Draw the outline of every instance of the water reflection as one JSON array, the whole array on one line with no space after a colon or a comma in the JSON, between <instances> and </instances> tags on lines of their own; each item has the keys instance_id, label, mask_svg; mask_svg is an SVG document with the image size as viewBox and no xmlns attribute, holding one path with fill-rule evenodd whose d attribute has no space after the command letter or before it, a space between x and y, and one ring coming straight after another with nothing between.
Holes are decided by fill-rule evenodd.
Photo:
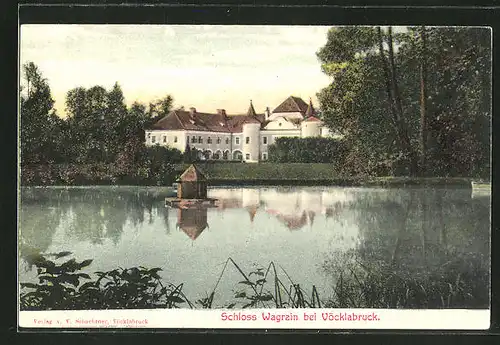
<instances>
[{"instance_id":1,"label":"water reflection","mask_svg":"<svg viewBox=\"0 0 500 345\"><path fill-rule=\"evenodd\" d=\"M21 193L19 244L21 257L27 259L34 254L67 250L84 253L82 258L95 258L95 270L120 266L161 266L170 280L184 283L201 293L205 292L203 286L212 284L219 273L219 264L231 256L243 264L278 262L300 283L320 287L323 297L335 293L331 287L350 276L354 282L364 276L371 281L386 282L387 273L442 283L464 282L480 300L466 304L483 305L488 298L490 251L490 197L472 198L469 189L401 189L316 187L312 188L267 187L257 188L210 188L207 196L221 200L217 209L171 209L164 206L165 190L160 188L122 187L97 187L93 188L24 188ZM229 282L226 290L232 291ZM383 301L380 296L373 300ZM370 304L365 300L361 306Z\"/></svg>"},{"instance_id":2,"label":"water reflection","mask_svg":"<svg viewBox=\"0 0 500 345\"><path fill-rule=\"evenodd\" d=\"M221 200L215 211L204 209L169 209L164 206L162 190L151 188L100 188L27 188L22 190L20 216L20 242L22 251L45 251L50 246L52 237L58 227L64 227L71 240L86 241L99 245L106 238L117 244L127 223L136 229L146 224L153 224L155 217L162 220L166 234L170 234L172 212L177 213L177 226L195 240L209 225L210 213L217 212L221 219L228 210L239 209L246 212L250 224L260 215L277 220L289 230L301 230L307 225L313 229L317 217L343 225L347 219L346 210L354 215L360 238L360 252L370 256L375 247L380 251L376 255L393 262L400 262L404 245L411 244L420 248L410 256L419 260L431 257L436 250L446 250L450 246L467 244L475 245L474 251L485 252L489 243L489 198L471 199L466 190L418 190L406 189L384 190L340 189L256 188L209 189L209 196ZM454 241L450 244L450 232Z\"/></svg>"},{"instance_id":3,"label":"water reflection","mask_svg":"<svg viewBox=\"0 0 500 345\"><path fill-rule=\"evenodd\" d=\"M181 208L177 210L177 226L188 235L188 237L195 241L203 231L208 227L207 208L195 208L185 209Z\"/></svg>"}]
</instances>

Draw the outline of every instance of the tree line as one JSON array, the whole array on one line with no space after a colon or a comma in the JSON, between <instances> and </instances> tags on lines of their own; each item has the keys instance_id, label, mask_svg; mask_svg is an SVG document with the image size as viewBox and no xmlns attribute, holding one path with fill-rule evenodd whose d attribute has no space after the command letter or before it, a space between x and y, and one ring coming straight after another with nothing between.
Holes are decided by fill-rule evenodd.
<instances>
[{"instance_id":1,"label":"tree line","mask_svg":"<svg viewBox=\"0 0 500 345\"><path fill-rule=\"evenodd\" d=\"M485 28L431 27L410 27L403 31L394 32L392 28L368 27L343 27L330 29L327 35L327 43L317 53L323 72L332 78L332 82L318 93L323 119L329 127L342 134L348 148L345 165L352 174L402 175L421 176L474 176L489 177L490 160L491 80L491 31Z\"/></svg>"},{"instance_id":2,"label":"tree line","mask_svg":"<svg viewBox=\"0 0 500 345\"><path fill-rule=\"evenodd\" d=\"M48 81L43 77L38 67L32 61L23 65L23 82L21 86L20 109L20 165L27 180L33 179L33 175L40 175L40 167L51 167L46 173L47 177L45 182L50 183L51 178L63 183L73 183L75 179L98 180L99 174L112 175L104 178L106 182L112 183L122 178L133 176L145 183L149 182L158 183L165 179L172 180L173 164L183 161L180 150L162 147L145 147L144 129L150 126L168 113L172 109L173 98L169 95L146 105L138 102L133 103L130 107L126 106L122 90L117 82L109 91L99 85L88 88L80 87L69 90L66 95L66 118L61 118L56 112ZM52 166L62 164L70 165L64 171L56 170ZM87 171L85 166L91 166Z\"/></svg>"}]
</instances>

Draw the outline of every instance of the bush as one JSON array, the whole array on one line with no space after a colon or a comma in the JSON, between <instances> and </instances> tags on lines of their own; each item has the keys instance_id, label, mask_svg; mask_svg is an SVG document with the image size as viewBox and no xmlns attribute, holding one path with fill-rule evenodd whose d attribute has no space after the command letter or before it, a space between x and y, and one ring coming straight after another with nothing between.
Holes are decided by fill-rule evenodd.
<instances>
[{"instance_id":1,"label":"bush","mask_svg":"<svg viewBox=\"0 0 500 345\"><path fill-rule=\"evenodd\" d=\"M112 185L117 184L140 185L168 185L172 184L176 176L174 165L182 162L182 154L179 150L157 146L151 147L129 145L118 156L116 161L112 163L104 163L80 164L76 163L66 164L26 165L21 168L21 185L47 186L52 185Z\"/></svg>"},{"instance_id":2,"label":"bush","mask_svg":"<svg viewBox=\"0 0 500 345\"><path fill-rule=\"evenodd\" d=\"M274 144L270 145L269 150L269 161L277 163L331 163L339 165L343 164L346 153L346 148L342 140L327 138L292 138L285 137L278 138Z\"/></svg>"}]
</instances>

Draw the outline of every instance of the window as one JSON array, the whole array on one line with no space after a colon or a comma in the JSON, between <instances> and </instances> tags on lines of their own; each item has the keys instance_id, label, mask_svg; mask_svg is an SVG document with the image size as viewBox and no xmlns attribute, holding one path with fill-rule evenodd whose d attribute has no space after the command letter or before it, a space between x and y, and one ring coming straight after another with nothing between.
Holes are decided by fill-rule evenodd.
<instances>
[{"instance_id":1,"label":"window","mask_svg":"<svg viewBox=\"0 0 500 345\"><path fill-rule=\"evenodd\" d=\"M217 142L216 140L217 144L219 144L221 143L221 140L218 136L217 138Z\"/></svg>"},{"instance_id":2,"label":"window","mask_svg":"<svg viewBox=\"0 0 500 345\"><path fill-rule=\"evenodd\" d=\"M237 137L235 139L235 144L238 145L240 144L240 139L241 138Z\"/></svg>"},{"instance_id":3,"label":"window","mask_svg":"<svg viewBox=\"0 0 500 345\"><path fill-rule=\"evenodd\" d=\"M267 137L263 137L263 144L266 145L267 143Z\"/></svg>"},{"instance_id":4,"label":"window","mask_svg":"<svg viewBox=\"0 0 500 345\"><path fill-rule=\"evenodd\" d=\"M191 143L196 143L196 138L194 135L191 139Z\"/></svg>"},{"instance_id":5,"label":"window","mask_svg":"<svg viewBox=\"0 0 500 345\"><path fill-rule=\"evenodd\" d=\"M262 160L267 160L267 153L262 153Z\"/></svg>"},{"instance_id":6,"label":"window","mask_svg":"<svg viewBox=\"0 0 500 345\"><path fill-rule=\"evenodd\" d=\"M186 142L189 143L189 136L186 136Z\"/></svg>"},{"instance_id":7,"label":"window","mask_svg":"<svg viewBox=\"0 0 500 345\"><path fill-rule=\"evenodd\" d=\"M151 142L154 143L156 142L156 136L152 136L151 138Z\"/></svg>"},{"instance_id":8,"label":"window","mask_svg":"<svg viewBox=\"0 0 500 345\"><path fill-rule=\"evenodd\" d=\"M208 137L207 139L207 143L210 144L212 143L212 141L211 137Z\"/></svg>"},{"instance_id":9,"label":"window","mask_svg":"<svg viewBox=\"0 0 500 345\"><path fill-rule=\"evenodd\" d=\"M177 143L178 142L178 138L176 135L174 138L174 143Z\"/></svg>"},{"instance_id":10,"label":"window","mask_svg":"<svg viewBox=\"0 0 500 345\"><path fill-rule=\"evenodd\" d=\"M246 144L249 144L250 142L250 137L246 137L245 142L246 140Z\"/></svg>"},{"instance_id":11,"label":"window","mask_svg":"<svg viewBox=\"0 0 500 345\"><path fill-rule=\"evenodd\" d=\"M163 143L166 143L167 141L167 137L165 136L163 136Z\"/></svg>"},{"instance_id":12,"label":"window","mask_svg":"<svg viewBox=\"0 0 500 345\"><path fill-rule=\"evenodd\" d=\"M198 139L198 143L203 143L203 140L201 136L199 136Z\"/></svg>"},{"instance_id":13,"label":"window","mask_svg":"<svg viewBox=\"0 0 500 345\"><path fill-rule=\"evenodd\" d=\"M245 156L247 161L248 160L250 159L250 154L247 153Z\"/></svg>"},{"instance_id":14,"label":"window","mask_svg":"<svg viewBox=\"0 0 500 345\"><path fill-rule=\"evenodd\" d=\"M227 138L226 139L226 144L229 144L229 140L231 139Z\"/></svg>"}]
</instances>

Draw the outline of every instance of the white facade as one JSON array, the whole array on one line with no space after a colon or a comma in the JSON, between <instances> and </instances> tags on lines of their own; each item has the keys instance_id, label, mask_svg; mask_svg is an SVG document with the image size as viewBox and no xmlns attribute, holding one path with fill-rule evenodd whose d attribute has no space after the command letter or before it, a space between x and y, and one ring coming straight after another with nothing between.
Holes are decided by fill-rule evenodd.
<instances>
[{"instance_id":1,"label":"white facade","mask_svg":"<svg viewBox=\"0 0 500 345\"><path fill-rule=\"evenodd\" d=\"M275 143L276 139L282 137L296 137L300 138L317 137L324 137L341 138L334 134L318 119L312 116L305 118L304 113L291 111L285 112L277 112L270 114L266 108L265 120L263 124L251 118L241 126L240 132L209 131L205 130L181 130L155 129L146 131L146 146L158 145L172 147L184 152L188 143L191 150L197 150L200 159L240 160L251 163L262 161L266 161L268 157L269 146Z\"/></svg>"}]
</instances>

